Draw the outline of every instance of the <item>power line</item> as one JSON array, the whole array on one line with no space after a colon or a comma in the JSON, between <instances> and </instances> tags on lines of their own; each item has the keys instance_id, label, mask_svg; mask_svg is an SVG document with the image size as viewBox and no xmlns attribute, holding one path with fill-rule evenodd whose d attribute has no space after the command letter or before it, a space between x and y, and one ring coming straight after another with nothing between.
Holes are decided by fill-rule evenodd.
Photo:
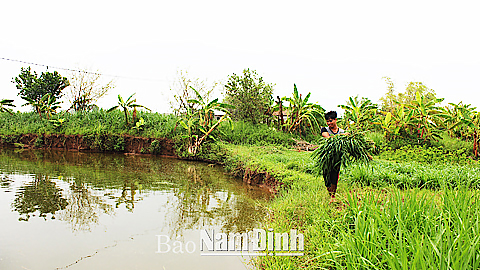
<instances>
[{"instance_id":1,"label":"power line","mask_svg":"<svg viewBox=\"0 0 480 270\"><path fill-rule=\"evenodd\" d=\"M30 62L19 60L0 57L1 60L3 60L22 63L25 64L46 67L48 71L49 68L68 71L72 72L76 72L88 74L118 78L123 79L139 80L152 81L157 81L157 82L161 81L168 82L167 80L154 79L146 78L131 77L125 76L106 74L101 73L82 70L67 68L60 67L43 64L41 64Z\"/></svg>"}]
</instances>

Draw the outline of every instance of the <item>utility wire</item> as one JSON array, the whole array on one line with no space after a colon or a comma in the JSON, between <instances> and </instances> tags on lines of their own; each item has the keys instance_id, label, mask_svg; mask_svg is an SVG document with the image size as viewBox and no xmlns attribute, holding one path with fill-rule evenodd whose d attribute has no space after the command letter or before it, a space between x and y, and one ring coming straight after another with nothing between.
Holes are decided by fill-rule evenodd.
<instances>
[{"instance_id":1,"label":"utility wire","mask_svg":"<svg viewBox=\"0 0 480 270\"><path fill-rule=\"evenodd\" d=\"M101 73L82 70L66 68L47 65L45 64L41 64L19 60L12 59L1 57L0 58L2 60L3 60L22 63L25 64L39 66L48 68L47 69L51 68L60 70L64 70L66 71L83 73L96 75L100 76L104 76L117 78L124 79L138 80L151 81L157 81L157 82L161 81L168 82L167 80L154 79L146 78L140 78L123 76L117 75L103 74Z\"/></svg>"}]
</instances>

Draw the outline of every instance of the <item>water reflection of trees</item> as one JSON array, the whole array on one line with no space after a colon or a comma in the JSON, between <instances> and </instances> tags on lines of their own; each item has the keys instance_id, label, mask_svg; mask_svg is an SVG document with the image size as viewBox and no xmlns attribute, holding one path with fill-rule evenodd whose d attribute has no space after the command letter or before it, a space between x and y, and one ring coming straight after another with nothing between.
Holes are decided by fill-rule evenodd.
<instances>
[{"instance_id":1,"label":"water reflection of trees","mask_svg":"<svg viewBox=\"0 0 480 270\"><path fill-rule=\"evenodd\" d=\"M172 212L176 213L173 217L170 223L172 231L172 235L178 236L182 236L184 230L201 229L207 229L211 227L221 228L223 232L241 232L253 229L264 217L264 208L245 195L235 194L236 189L224 189L217 187L217 176L203 166L196 166L191 164L184 166L179 166L185 173L187 181L178 188L174 189L175 196L178 200L177 204L173 205Z\"/></svg>"},{"instance_id":2,"label":"water reflection of trees","mask_svg":"<svg viewBox=\"0 0 480 270\"><path fill-rule=\"evenodd\" d=\"M12 182L13 182L8 175L5 175L1 174L0 177L0 187L2 188L9 189Z\"/></svg>"},{"instance_id":3,"label":"water reflection of trees","mask_svg":"<svg viewBox=\"0 0 480 270\"><path fill-rule=\"evenodd\" d=\"M59 215L59 219L63 220L69 223L73 231L90 231L93 225L97 225L99 221L99 214L104 213L110 215L114 212L112 206L106 202L102 195L95 195L93 190L89 188L86 183L73 181L70 186L70 192L67 197L68 204L63 212Z\"/></svg>"},{"instance_id":4,"label":"water reflection of trees","mask_svg":"<svg viewBox=\"0 0 480 270\"><path fill-rule=\"evenodd\" d=\"M34 216L34 213L38 211L40 217L47 218L47 214L51 214L51 218L55 220L55 213L60 210L64 209L67 205L67 200L62 195L62 190L56 186L54 182L50 180L48 176L44 175L35 175L35 180L31 182L21 186L16 194L13 204L14 209L20 214L19 220L24 221L29 221L30 215Z\"/></svg>"},{"instance_id":5,"label":"water reflection of trees","mask_svg":"<svg viewBox=\"0 0 480 270\"><path fill-rule=\"evenodd\" d=\"M135 197L137 189L139 185L138 182L131 181L127 180L125 180L123 186L121 194L116 200L115 207L118 208L121 204L125 203L125 207L126 207L128 211L133 212L134 207L136 202Z\"/></svg>"},{"instance_id":6,"label":"water reflection of trees","mask_svg":"<svg viewBox=\"0 0 480 270\"><path fill-rule=\"evenodd\" d=\"M77 181L72 181L68 192L65 199L62 193L62 189L57 187L56 183L50 180L49 175L35 175L35 180L21 186L18 190L12 206L20 215L19 221L28 221L31 216L35 216L35 212L39 212L38 216L47 219L47 214L51 214L52 219L58 218L69 223L73 231L87 231L91 230L92 226L98 224L100 214L104 213L109 215L113 214L113 206L107 203L104 198L102 193L99 195L94 194L94 190L88 187L86 183Z\"/></svg>"}]
</instances>

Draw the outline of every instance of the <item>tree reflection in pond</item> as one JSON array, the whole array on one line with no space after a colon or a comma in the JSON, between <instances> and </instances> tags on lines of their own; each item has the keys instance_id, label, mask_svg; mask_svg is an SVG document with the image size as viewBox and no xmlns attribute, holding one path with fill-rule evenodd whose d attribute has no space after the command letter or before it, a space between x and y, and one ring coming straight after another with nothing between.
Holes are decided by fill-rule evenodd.
<instances>
[{"instance_id":1,"label":"tree reflection in pond","mask_svg":"<svg viewBox=\"0 0 480 270\"><path fill-rule=\"evenodd\" d=\"M67 205L67 200L62 195L62 190L56 186L54 182L50 181L48 176L44 175L36 175L35 180L20 187L16 194L16 197L13 203L13 208L20 214L19 221L29 221L30 215L35 216L35 212L39 211L39 216L44 218L46 221L47 214L51 214L51 219L55 219L55 213L60 210L64 209Z\"/></svg>"},{"instance_id":2,"label":"tree reflection in pond","mask_svg":"<svg viewBox=\"0 0 480 270\"><path fill-rule=\"evenodd\" d=\"M215 184L215 175L205 166L198 166L190 164L179 164L177 168L184 171L187 179L183 184L173 190L177 200L177 204L172 205L171 211L177 214L172 218L170 226L172 227L171 235L177 237L181 237L184 230L201 229L209 227L220 227L223 232L243 232L253 229L264 217L265 212L261 204L257 203L247 196L236 196L232 190L219 189Z\"/></svg>"},{"instance_id":3,"label":"tree reflection in pond","mask_svg":"<svg viewBox=\"0 0 480 270\"><path fill-rule=\"evenodd\" d=\"M121 196L117 198L115 206L117 209L121 204L125 203L125 204L126 209L132 213L136 203L135 198L136 191L140 185L140 189L142 185L138 183L138 181L132 182L134 181L128 181L128 180L124 182L122 190Z\"/></svg>"},{"instance_id":4,"label":"tree reflection in pond","mask_svg":"<svg viewBox=\"0 0 480 270\"><path fill-rule=\"evenodd\" d=\"M98 195L94 195L94 190L88 188L86 183L78 183L73 181L70 186L70 191L67 197L68 206L59 215L59 219L69 223L73 231L90 231L93 225L97 225L99 221L99 216L102 212L111 216L114 212L112 206L106 202L102 194Z\"/></svg>"},{"instance_id":5,"label":"tree reflection in pond","mask_svg":"<svg viewBox=\"0 0 480 270\"><path fill-rule=\"evenodd\" d=\"M9 189L12 182L12 181L9 176L5 175L1 174L3 175L0 175L0 187L3 188L7 189L7 190Z\"/></svg>"}]
</instances>

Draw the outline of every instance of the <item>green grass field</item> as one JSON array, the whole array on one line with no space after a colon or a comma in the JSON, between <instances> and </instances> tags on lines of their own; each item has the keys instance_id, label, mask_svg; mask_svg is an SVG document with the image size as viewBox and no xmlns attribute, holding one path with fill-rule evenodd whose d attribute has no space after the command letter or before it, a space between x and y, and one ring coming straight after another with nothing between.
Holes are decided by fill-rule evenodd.
<instances>
[{"instance_id":1,"label":"green grass field","mask_svg":"<svg viewBox=\"0 0 480 270\"><path fill-rule=\"evenodd\" d=\"M252 146L223 144L231 159L227 162L232 170L239 164L256 170L268 172L284 183L285 187L269 206L270 213L265 222L265 228L274 228L276 232L297 229L305 235L305 255L300 257L264 257L257 261L260 268L269 269L478 269L480 262L480 185L480 170L478 163L460 164L423 163L414 161L398 162L374 159L369 165L355 165L342 169L336 203L331 204L322 179L316 176L309 152L300 152L279 146Z\"/></svg>"}]
</instances>

